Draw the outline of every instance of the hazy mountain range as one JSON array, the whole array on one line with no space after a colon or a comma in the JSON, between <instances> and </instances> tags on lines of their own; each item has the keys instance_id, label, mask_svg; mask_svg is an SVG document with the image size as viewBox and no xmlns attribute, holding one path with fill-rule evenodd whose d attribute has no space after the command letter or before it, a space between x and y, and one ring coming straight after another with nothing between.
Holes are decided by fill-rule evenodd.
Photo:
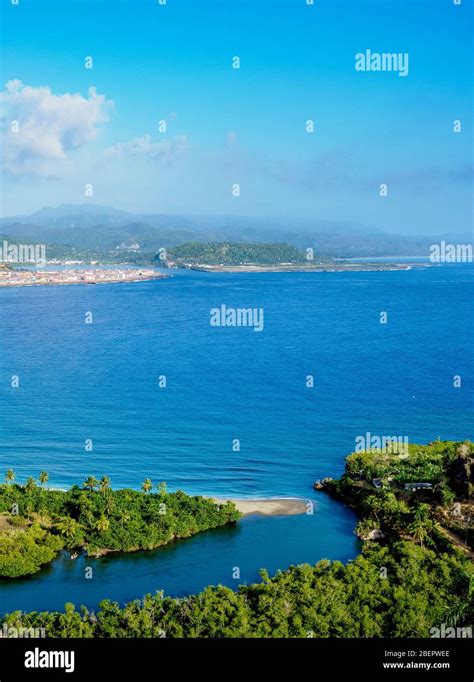
<instances>
[{"instance_id":1,"label":"hazy mountain range","mask_svg":"<svg viewBox=\"0 0 474 682\"><path fill-rule=\"evenodd\" d=\"M286 242L300 248L313 248L315 252L325 256L337 257L390 256L428 256L430 244L439 243L442 239L454 243L472 243L472 235L448 233L434 236L411 236L392 234L354 223L305 219L286 219L241 217L235 216L200 216L152 214L135 214L104 206L89 204L76 205L65 204L55 208L43 208L30 215L15 216L0 219L0 232L1 236L49 244L57 244L86 250L152 252L188 242L205 241L260 242Z\"/></svg>"}]
</instances>

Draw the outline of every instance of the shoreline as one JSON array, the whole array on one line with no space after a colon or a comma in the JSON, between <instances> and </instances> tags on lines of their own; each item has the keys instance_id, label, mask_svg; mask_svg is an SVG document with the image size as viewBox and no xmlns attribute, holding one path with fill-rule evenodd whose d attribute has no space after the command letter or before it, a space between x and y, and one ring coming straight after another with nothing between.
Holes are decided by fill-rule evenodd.
<instances>
[{"instance_id":1,"label":"shoreline","mask_svg":"<svg viewBox=\"0 0 474 682\"><path fill-rule=\"evenodd\" d=\"M355 557L343 560L321 558L315 563L294 563L271 574L260 566L260 581L250 582L229 572L229 562L218 567L227 578L223 583L218 578L199 591L186 593L184 601L194 607L189 621L182 621L182 594L169 594L164 586L138 599L109 597L120 605L112 611L104 607L98 620L95 609L77 613L76 621L81 637L136 637L136 628L126 618L132 604L134 612L144 616L144 636L158 637L149 630L150 608L166 620L167 628L177 620L177 630L170 630L170 637L183 637L183 626L189 627L190 636L196 636L194 613L205 613L204 606L209 605L209 628L216 628L215 613L229 612L228 626L236 629L221 631L224 637L242 636L240 618L234 627L236 605L252 618L244 634L254 637L268 638L268 630L262 630L262 592L278 606L275 612L266 604L269 613L268 628L273 627L275 615L286 614L292 627L296 613L301 631L288 631L289 635L304 638L311 631L321 638L330 634L334 637L346 636L346 623L352 623L354 637L407 638L437 637L440 611L466 602L470 595L469 566L470 549L462 555L466 537L458 535L450 522L447 528L439 528L439 501L443 503L448 518L455 500L459 500L461 513L450 519L458 525L466 515L468 524L472 514L467 508L474 444L468 441L435 441L425 445L411 444L410 456L425 454L425 467L443 458L439 477L449 473L455 483L455 496L444 503L418 484L407 492L403 478L399 483L389 476L400 463L396 456L388 459L382 451L352 453L346 457L344 473L338 479L324 478L315 486L354 511L360 517L354 532L362 543ZM234 498L212 497L208 495L204 498L219 505L232 501L244 515L256 514L303 513L306 501L298 497ZM49 608L5 610L3 619L27 627L38 624L39 611L48 630L48 638L64 636L70 627L61 617L64 607ZM361 632L360 612L371 612L375 600L380 598L380 578L387 571L389 578L384 587L387 592L381 605L377 634L371 621ZM421 594L432 598L421 601L424 631L413 633L412 620L406 617L407 604L412 604L412 613L419 613L417 597ZM383 462L384 491L373 484L372 467ZM466 465L463 479L451 468L452 455ZM283 537L274 531L267 538L269 542L287 548ZM120 631L111 630L121 613L125 619ZM316 630L323 617L328 619L323 631ZM314 607L314 621L304 620L313 616L308 611L308 602ZM125 584L130 573L130 565L123 567ZM327 614L327 604L334 604L334 611ZM332 618L335 624L333 634L328 630ZM409 474L409 466L402 459L405 474ZM421 509L425 511L425 519L417 518ZM257 554L262 540L259 536L255 549ZM428 578L420 585L419 574ZM214 561L212 544L208 556ZM358 478L351 477L357 467ZM468 627L466 618L459 624ZM88 626L83 635L83 623Z\"/></svg>"},{"instance_id":2,"label":"shoreline","mask_svg":"<svg viewBox=\"0 0 474 682\"><path fill-rule=\"evenodd\" d=\"M146 268L123 269L119 268L107 269L102 268L96 269L73 269L60 270L26 270L4 269L0 270L0 288L16 288L26 286L61 286L82 284L89 285L123 283L136 283L170 278L170 275Z\"/></svg>"},{"instance_id":3,"label":"shoreline","mask_svg":"<svg viewBox=\"0 0 474 682\"><path fill-rule=\"evenodd\" d=\"M209 500L216 504L224 504L228 502L233 502L238 510L244 517L250 515L273 516L285 516L306 514L309 502L314 504L311 500L297 497L224 497L198 493L193 494L189 493L189 497L201 497ZM67 487L47 486L45 490L57 491L66 493L70 490L72 486ZM111 488L116 491L129 489L125 487ZM140 489L130 488L135 491L140 493ZM178 491L167 491L171 493Z\"/></svg>"},{"instance_id":4,"label":"shoreline","mask_svg":"<svg viewBox=\"0 0 474 682\"><path fill-rule=\"evenodd\" d=\"M181 267L177 269L183 269L214 274L219 273L286 273L299 272L314 273L337 272L382 272L407 271L413 268L418 268L430 267L431 264L410 262L404 263L372 263L368 262L363 264L359 263L334 264L309 266L301 265L286 265L264 266L257 265L231 266L197 265Z\"/></svg>"}]
</instances>

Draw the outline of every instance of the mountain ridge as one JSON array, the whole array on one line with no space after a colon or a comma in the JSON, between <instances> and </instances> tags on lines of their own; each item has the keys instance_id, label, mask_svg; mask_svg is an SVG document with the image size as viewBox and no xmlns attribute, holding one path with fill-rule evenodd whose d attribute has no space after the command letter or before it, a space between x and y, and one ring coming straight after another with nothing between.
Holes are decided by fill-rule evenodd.
<instances>
[{"instance_id":1,"label":"mountain ridge","mask_svg":"<svg viewBox=\"0 0 474 682\"><path fill-rule=\"evenodd\" d=\"M0 218L0 232L6 236L32 239L43 243L56 244L78 248L111 251L132 249L145 253L152 253L162 248L168 248L189 242L212 242L227 241L247 243L285 242L300 249L311 248L321 255L332 257L429 256L429 246L443 239L461 243L472 243L472 234L451 232L441 235L421 235L411 236L384 232L380 230L349 222L300 219L223 216L185 216L161 214L137 214L96 204L63 204L57 207L45 207L29 215Z\"/></svg>"}]
</instances>

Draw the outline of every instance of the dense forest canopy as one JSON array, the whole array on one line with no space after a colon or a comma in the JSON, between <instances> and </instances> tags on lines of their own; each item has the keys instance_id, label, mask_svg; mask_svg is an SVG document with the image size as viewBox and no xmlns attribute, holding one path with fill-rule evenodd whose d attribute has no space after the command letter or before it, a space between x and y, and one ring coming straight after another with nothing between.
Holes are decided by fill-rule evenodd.
<instances>
[{"instance_id":1,"label":"dense forest canopy","mask_svg":"<svg viewBox=\"0 0 474 682\"><path fill-rule=\"evenodd\" d=\"M201 243L197 242L190 242L172 248L169 252L169 258L179 264L236 265L254 264L263 265L275 265L283 263L308 264L305 252L294 246L284 243L248 243L214 242Z\"/></svg>"},{"instance_id":2,"label":"dense forest canopy","mask_svg":"<svg viewBox=\"0 0 474 682\"><path fill-rule=\"evenodd\" d=\"M105 599L96 612L85 609L76 610L72 604L67 604L64 613L11 613L3 619L9 627L44 628L47 637L348 637L430 637L431 629L443 623L461 625L472 621L472 589L464 560L447 552L441 555L408 541L400 541L388 546L370 546L354 561L346 564L324 560L314 566L306 565L295 566L270 578L263 571L261 583L241 587L236 592L224 586L208 587L199 594L181 599L165 597L161 594L147 596L123 606Z\"/></svg>"}]
</instances>

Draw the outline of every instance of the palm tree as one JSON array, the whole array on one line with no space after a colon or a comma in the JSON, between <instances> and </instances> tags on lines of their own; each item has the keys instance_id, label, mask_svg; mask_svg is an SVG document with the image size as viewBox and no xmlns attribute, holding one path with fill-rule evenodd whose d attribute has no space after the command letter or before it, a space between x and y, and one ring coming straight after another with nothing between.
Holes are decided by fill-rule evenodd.
<instances>
[{"instance_id":1,"label":"palm tree","mask_svg":"<svg viewBox=\"0 0 474 682\"><path fill-rule=\"evenodd\" d=\"M103 475L99 482L99 488L101 492L105 495L106 491L110 488L110 477Z\"/></svg>"},{"instance_id":2,"label":"palm tree","mask_svg":"<svg viewBox=\"0 0 474 682\"><path fill-rule=\"evenodd\" d=\"M167 486L166 482L162 481L157 485L157 489L160 495L164 496L167 492Z\"/></svg>"},{"instance_id":3,"label":"palm tree","mask_svg":"<svg viewBox=\"0 0 474 682\"><path fill-rule=\"evenodd\" d=\"M110 515L114 508L114 502L113 498L111 494L107 494L105 498L105 510L108 515Z\"/></svg>"},{"instance_id":4,"label":"palm tree","mask_svg":"<svg viewBox=\"0 0 474 682\"><path fill-rule=\"evenodd\" d=\"M421 503L417 505L414 511L414 520L424 522L428 520L429 518L430 506L425 503Z\"/></svg>"},{"instance_id":5,"label":"palm tree","mask_svg":"<svg viewBox=\"0 0 474 682\"><path fill-rule=\"evenodd\" d=\"M88 525L92 525L93 521L93 516L92 511L93 507L93 503L90 497L88 497L86 493L82 492L78 498L78 502L80 518L84 518Z\"/></svg>"},{"instance_id":6,"label":"palm tree","mask_svg":"<svg viewBox=\"0 0 474 682\"><path fill-rule=\"evenodd\" d=\"M376 495L370 495L363 500L363 505L364 509L374 516L378 523L379 519L377 512L381 512L383 505L380 496Z\"/></svg>"},{"instance_id":7,"label":"palm tree","mask_svg":"<svg viewBox=\"0 0 474 682\"><path fill-rule=\"evenodd\" d=\"M142 488L145 493L149 493L152 490L153 486L152 481L148 478L146 478L143 483L142 486Z\"/></svg>"},{"instance_id":8,"label":"palm tree","mask_svg":"<svg viewBox=\"0 0 474 682\"><path fill-rule=\"evenodd\" d=\"M409 525L408 530L412 534L414 539L422 546L430 538L430 534L434 529L436 525L430 517L430 506L425 503L419 503L415 509L413 515L413 522Z\"/></svg>"},{"instance_id":9,"label":"palm tree","mask_svg":"<svg viewBox=\"0 0 474 682\"><path fill-rule=\"evenodd\" d=\"M96 527L96 529L100 532L105 532L109 529L110 523L110 522L103 514L97 522Z\"/></svg>"},{"instance_id":10,"label":"palm tree","mask_svg":"<svg viewBox=\"0 0 474 682\"><path fill-rule=\"evenodd\" d=\"M7 470L5 477L5 482L8 483L12 483L15 478L15 474L13 470L11 468Z\"/></svg>"},{"instance_id":11,"label":"palm tree","mask_svg":"<svg viewBox=\"0 0 474 682\"><path fill-rule=\"evenodd\" d=\"M43 470L43 471L40 472L39 479L41 485L45 485L48 481L49 480L49 476L47 472Z\"/></svg>"},{"instance_id":12,"label":"palm tree","mask_svg":"<svg viewBox=\"0 0 474 682\"><path fill-rule=\"evenodd\" d=\"M81 528L81 526L77 521L70 517L64 517L57 525L58 530L69 540L72 541L76 538Z\"/></svg>"},{"instance_id":13,"label":"palm tree","mask_svg":"<svg viewBox=\"0 0 474 682\"><path fill-rule=\"evenodd\" d=\"M36 486L34 478L30 476L30 478L29 476L25 485L25 490L27 493L31 493L35 490Z\"/></svg>"},{"instance_id":14,"label":"palm tree","mask_svg":"<svg viewBox=\"0 0 474 682\"><path fill-rule=\"evenodd\" d=\"M420 520L415 520L408 528L415 541L423 547L429 535L426 523Z\"/></svg>"},{"instance_id":15,"label":"palm tree","mask_svg":"<svg viewBox=\"0 0 474 682\"><path fill-rule=\"evenodd\" d=\"M93 476L89 476L84 482L83 485L84 487L89 489L90 493L91 496L96 487L99 485L99 481Z\"/></svg>"},{"instance_id":16,"label":"palm tree","mask_svg":"<svg viewBox=\"0 0 474 682\"><path fill-rule=\"evenodd\" d=\"M403 505L399 502L394 493L388 492L384 500L383 510L387 520L391 526L398 527L404 510Z\"/></svg>"}]
</instances>

